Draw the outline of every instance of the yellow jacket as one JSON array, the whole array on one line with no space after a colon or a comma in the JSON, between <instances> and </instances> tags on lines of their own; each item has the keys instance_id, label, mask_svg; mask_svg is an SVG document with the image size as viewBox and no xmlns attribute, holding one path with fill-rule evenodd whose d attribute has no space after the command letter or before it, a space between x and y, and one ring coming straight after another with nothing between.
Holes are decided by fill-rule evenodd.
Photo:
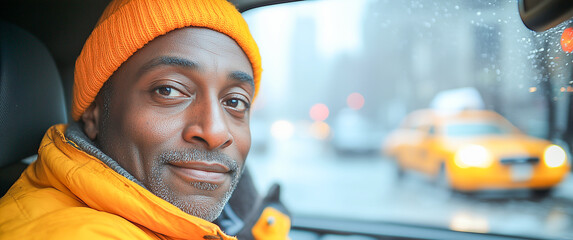
<instances>
[{"instance_id":1,"label":"yellow jacket","mask_svg":"<svg viewBox=\"0 0 573 240\"><path fill-rule=\"evenodd\" d=\"M96 158L78 149L76 145L63 135L67 125L56 125L48 130L41 143L38 160L29 166L18 180L0 201L0 239L176 239L236 239L223 233L217 225L188 214L114 171Z\"/></svg>"}]
</instances>

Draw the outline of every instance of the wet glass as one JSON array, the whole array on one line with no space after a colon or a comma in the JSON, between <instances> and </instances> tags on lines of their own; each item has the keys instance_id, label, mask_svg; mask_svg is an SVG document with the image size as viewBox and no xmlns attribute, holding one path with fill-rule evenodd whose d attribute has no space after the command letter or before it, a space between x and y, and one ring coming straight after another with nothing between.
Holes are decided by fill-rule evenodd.
<instances>
[{"instance_id":1,"label":"wet glass","mask_svg":"<svg viewBox=\"0 0 573 240\"><path fill-rule=\"evenodd\" d=\"M457 111L470 108L497 112L528 136L548 140L562 147L568 154L572 136L571 102L573 58L566 40L561 37L573 23L568 21L546 32L536 33L526 28L519 18L517 1L461 1L326 0L283 4L246 11L244 15L260 48L264 69L260 91L253 106L251 120L252 148L247 161L259 190L264 193L274 182L281 183L283 201L295 215L303 215L392 222L444 228L463 231L503 234L528 237L563 238L573 236L573 180L569 175L551 190L548 196L540 197L529 191L513 191L491 194L460 194L434 182L431 177L410 170L402 178L382 147L389 134L398 127L406 116L415 110L432 108ZM533 174L531 168L522 164L512 170L521 176ZM426 137L414 134L406 136L412 141ZM462 130L473 132L473 127Z\"/></svg>"}]
</instances>

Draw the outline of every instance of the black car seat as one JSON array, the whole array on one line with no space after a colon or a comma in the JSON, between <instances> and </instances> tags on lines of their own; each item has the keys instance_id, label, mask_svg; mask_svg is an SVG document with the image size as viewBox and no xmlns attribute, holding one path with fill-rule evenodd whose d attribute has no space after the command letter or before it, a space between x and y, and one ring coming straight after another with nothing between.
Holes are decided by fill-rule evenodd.
<instances>
[{"instance_id":1,"label":"black car seat","mask_svg":"<svg viewBox=\"0 0 573 240\"><path fill-rule=\"evenodd\" d=\"M26 31L12 24L0 20L0 134L0 197L4 194L17 179L28 164L21 162L26 158L34 160L41 140L47 129L54 124L67 122L66 108L62 83L55 63L49 51L38 39Z\"/></svg>"}]
</instances>

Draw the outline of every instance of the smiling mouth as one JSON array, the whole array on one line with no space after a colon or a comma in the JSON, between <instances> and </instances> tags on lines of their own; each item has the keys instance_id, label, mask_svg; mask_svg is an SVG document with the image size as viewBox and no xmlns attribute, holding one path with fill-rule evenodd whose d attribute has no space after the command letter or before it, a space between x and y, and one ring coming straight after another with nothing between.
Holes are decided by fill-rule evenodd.
<instances>
[{"instance_id":1,"label":"smiling mouth","mask_svg":"<svg viewBox=\"0 0 573 240\"><path fill-rule=\"evenodd\" d=\"M219 186L223 184L227 179L230 175L231 171L227 166L217 163L194 161L192 162L173 162L168 164L168 165L172 171L186 182L195 183L208 183Z\"/></svg>"}]
</instances>

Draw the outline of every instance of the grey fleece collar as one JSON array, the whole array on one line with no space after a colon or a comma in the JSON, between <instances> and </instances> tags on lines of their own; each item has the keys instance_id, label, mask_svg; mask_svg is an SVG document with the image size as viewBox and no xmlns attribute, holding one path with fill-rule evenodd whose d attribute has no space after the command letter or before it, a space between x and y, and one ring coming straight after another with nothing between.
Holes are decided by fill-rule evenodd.
<instances>
[{"instance_id":1,"label":"grey fleece collar","mask_svg":"<svg viewBox=\"0 0 573 240\"><path fill-rule=\"evenodd\" d=\"M145 188L143 184L127 171L119 165L119 163L114 160L101 151L84 133L80 123L76 122L70 122L64 136L69 139L78 145L81 150L99 159L100 160L112 169L123 176L132 181Z\"/></svg>"}]
</instances>

